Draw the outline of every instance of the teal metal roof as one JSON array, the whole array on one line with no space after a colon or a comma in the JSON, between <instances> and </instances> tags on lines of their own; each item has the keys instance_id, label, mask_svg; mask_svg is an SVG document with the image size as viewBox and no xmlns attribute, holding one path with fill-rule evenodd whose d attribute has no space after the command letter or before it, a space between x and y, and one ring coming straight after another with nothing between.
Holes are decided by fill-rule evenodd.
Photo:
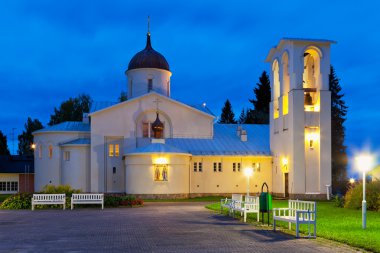
<instances>
[{"instance_id":1,"label":"teal metal roof","mask_svg":"<svg viewBox=\"0 0 380 253\"><path fill-rule=\"evenodd\" d=\"M146 153L153 154L174 153L181 154L186 154L190 155L191 154L181 149L167 144L159 143L151 143L149 145L132 150L128 152L127 151L127 155L136 154L148 154Z\"/></svg>"},{"instance_id":2,"label":"teal metal roof","mask_svg":"<svg viewBox=\"0 0 380 253\"><path fill-rule=\"evenodd\" d=\"M82 145L90 145L91 143L91 139L89 138L80 138L66 142L60 144L61 146L65 146Z\"/></svg>"},{"instance_id":3,"label":"teal metal roof","mask_svg":"<svg viewBox=\"0 0 380 253\"><path fill-rule=\"evenodd\" d=\"M247 141L243 142L237 134L237 124L214 124L214 138L210 139L204 139L176 138L166 139L166 143L175 147L181 147L181 149L194 155L209 155L213 156L218 155L229 155L233 156L237 155L242 156L271 156L269 141L269 125L262 125L246 124L240 125L247 133Z\"/></svg>"},{"instance_id":4,"label":"teal metal roof","mask_svg":"<svg viewBox=\"0 0 380 253\"><path fill-rule=\"evenodd\" d=\"M90 132L90 124L86 124L82 122L66 121L68 122L64 122L38 130L34 132L33 133L33 134L37 133L50 132L65 132L69 131L76 132Z\"/></svg>"}]
</instances>

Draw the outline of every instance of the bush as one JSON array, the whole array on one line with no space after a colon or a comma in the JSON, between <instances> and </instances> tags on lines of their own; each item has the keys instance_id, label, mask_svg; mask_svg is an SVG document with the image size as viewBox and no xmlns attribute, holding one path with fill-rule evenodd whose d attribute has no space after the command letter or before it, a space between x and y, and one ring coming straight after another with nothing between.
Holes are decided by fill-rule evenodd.
<instances>
[{"instance_id":1,"label":"bush","mask_svg":"<svg viewBox=\"0 0 380 253\"><path fill-rule=\"evenodd\" d=\"M380 181L373 181L371 182L366 184L366 193L367 209L370 210L375 210L380 211ZM344 207L347 208L356 209L360 209L362 205L363 193L363 187L362 183L358 184L348 190L345 196L345 202Z\"/></svg>"},{"instance_id":2,"label":"bush","mask_svg":"<svg viewBox=\"0 0 380 253\"><path fill-rule=\"evenodd\" d=\"M116 195L105 195L104 198L104 203L105 207L115 207L119 206L119 204L121 197Z\"/></svg>"},{"instance_id":3,"label":"bush","mask_svg":"<svg viewBox=\"0 0 380 253\"><path fill-rule=\"evenodd\" d=\"M143 200L141 199L136 199L136 197L134 196L123 196L120 201L120 205L125 206L131 206L129 207L135 206L139 206L143 205Z\"/></svg>"},{"instance_id":4,"label":"bush","mask_svg":"<svg viewBox=\"0 0 380 253\"><path fill-rule=\"evenodd\" d=\"M13 195L4 200L0 207L2 209L31 209L31 202L32 194L26 193L19 193L14 195Z\"/></svg>"},{"instance_id":5,"label":"bush","mask_svg":"<svg viewBox=\"0 0 380 253\"><path fill-rule=\"evenodd\" d=\"M135 196L119 195L109 194L111 195L105 195L105 206L108 207L118 207L119 205L124 206L128 206L130 207L135 206L142 206L143 204L143 200L141 199L136 199L136 197Z\"/></svg>"},{"instance_id":6,"label":"bush","mask_svg":"<svg viewBox=\"0 0 380 253\"><path fill-rule=\"evenodd\" d=\"M66 207L70 207L71 205L71 197L73 193L79 193L82 191L77 189L72 189L70 185L56 185L58 186L52 185L45 185L40 193L43 194L61 194L65 193L66 195ZM61 207L61 205L51 205L51 207ZM41 206L37 206L37 208L39 207Z\"/></svg>"},{"instance_id":7,"label":"bush","mask_svg":"<svg viewBox=\"0 0 380 253\"><path fill-rule=\"evenodd\" d=\"M344 197L339 194L338 194L334 196L333 199L334 205L337 207L342 207L340 208L344 207L345 200Z\"/></svg>"}]
</instances>

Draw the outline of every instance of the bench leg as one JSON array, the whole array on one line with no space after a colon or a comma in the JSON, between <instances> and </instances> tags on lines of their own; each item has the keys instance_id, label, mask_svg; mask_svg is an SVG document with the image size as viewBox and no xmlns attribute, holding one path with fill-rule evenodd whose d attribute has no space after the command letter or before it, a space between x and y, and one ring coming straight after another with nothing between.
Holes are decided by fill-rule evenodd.
<instances>
[{"instance_id":1,"label":"bench leg","mask_svg":"<svg viewBox=\"0 0 380 253\"><path fill-rule=\"evenodd\" d=\"M248 213L244 212L244 222L246 222L247 214Z\"/></svg>"},{"instance_id":2,"label":"bench leg","mask_svg":"<svg viewBox=\"0 0 380 253\"><path fill-rule=\"evenodd\" d=\"M64 202L63 206L63 210L65 210L65 206L66 207Z\"/></svg>"},{"instance_id":3,"label":"bench leg","mask_svg":"<svg viewBox=\"0 0 380 253\"><path fill-rule=\"evenodd\" d=\"M259 222L259 212L257 212L257 222Z\"/></svg>"},{"instance_id":4,"label":"bench leg","mask_svg":"<svg viewBox=\"0 0 380 253\"><path fill-rule=\"evenodd\" d=\"M72 201L71 203L71 210L75 209L74 208L74 205Z\"/></svg>"},{"instance_id":5,"label":"bench leg","mask_svg":"<svg viewBox=\"0 0 380 253\"><path fill-rule=\"evenodd\" d=\"M32 211L34 211L34 204L32 202Z\"/></svg>"},{"instance_id":6,"label":"bench leg","mask_svg":"<svg viewBox=\"0 0 380 253\"><path fill-rule=\"evenodd\" d=\"M104 210L104 202L102 202L102 210Z\"/></svg>"},{"instance_id":7,"label":"bench leg","mask_svg":"<svg viewBox=\"0 0 380 253\"><path fill-rule=\"evenodd\" d=\"M296 223L296 238L299 238L299 225L300 224Z\"/></svg>"},{"instance_id":8,"label":"bench leg","mask_svg":"<svg viewBox=\"0 0 380 253\"><path fill-rule=\"evenodd\" d=\"M316 239L316 221L314 224L314 236Z\"/></svg>"},{"instance_id":9,"label":"bench leg","mask_svg":"<svg viewBox=\"0 0 380 253\"><path fill-rule=\"evenodd\" d=\"M273 223L273 231L276 231L276 220L274 218Z\"/></svg>"},{"instance_id":10,"label":"bench leg","mask_svg":"<svg viewBox=\"0 0 380 253\"><path fill-rule=\"evenodd\" d=\"M288 229L291 230L291 222L289 222L288 225Z\"/></svg>"}]
</instances>

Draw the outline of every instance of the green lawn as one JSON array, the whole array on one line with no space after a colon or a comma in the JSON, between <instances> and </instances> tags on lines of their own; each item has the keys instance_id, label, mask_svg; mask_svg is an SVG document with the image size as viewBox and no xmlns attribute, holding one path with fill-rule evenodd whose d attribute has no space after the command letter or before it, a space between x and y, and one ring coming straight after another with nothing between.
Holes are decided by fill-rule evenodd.
<instances>
[{"instance_id":1,"label":"green lawn","mask_svg":"<svg viewBox=\"0 0 380 253\"><path fill-rule=\"evenodd\" d=\"M354 210L335 207L332 202L317 202L317 237L321 237L341 242L356 247L376 252L380 252L380 212L368 211L367 214L367 229L363 230L361 226L361 210ZM287 201L279 200L273 200L273 207L287 207ZM206 208L213 210L220 211L220 203L213 203L206 206ZM249 221L254 224L257 224L255 214L248 214ZM307 225L301 225L301 232L307 231ZM287 223L279 222L277 223L287 228ZM272 214L270 217L270 224L272 224ZM292 224L293 229L296 227Z\"/></svg>"},{"instance_id":2,"label":"green lawn","mask_svg":"<svg viewBox=\"0 0 380 253\"><path fill-rule=\"evenodd\" d=\"M219 196L206 196L204 197L187 198L183 199L144 199L144 202L210 202L221 201L219 200L224 197Z\"/></svg>"},{"instance_id":3,"label":"green lawn","mask_svg":"<svg viewBox=\"0 0 380 253\"><path fill-rule=\"evenodd\" d=\"M9 197L13 195L11 194L0 194L0 204L2 202Z\"/></svg>"}]
</instances>

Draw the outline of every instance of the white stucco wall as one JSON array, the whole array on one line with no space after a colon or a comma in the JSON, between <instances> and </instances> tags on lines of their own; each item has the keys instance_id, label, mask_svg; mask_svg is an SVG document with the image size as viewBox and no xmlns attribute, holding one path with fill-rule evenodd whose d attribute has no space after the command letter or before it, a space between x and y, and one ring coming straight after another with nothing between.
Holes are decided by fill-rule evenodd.
<instances>
[{"instance_id":1,"label":"white stucco wall","mask_svg":"<svg viewBox=\"0 0 380 253\"><path fill-rule=\"evenodd\" d=\"M248 167L251 168L253 163L260 163L260 170L255 170L253 176L250 177L249 189L250 193L256 193L261 192L261 187L264 182L268 184L270 192L272 189L272 157L258 157L250 156L246 157L220 156L193 156L190 165L190 171L191 193L213 194L218 193L241 193L246 194L247 190L247 178L244 173L244 169ZM214 168L213 166L214 162L222 162L222 172L214 172ZM194 162L198 163L202 161L202 172L194 172ZM235 173L233 170L233 163L240 163L241 167L240 172L236 169Z\"/></svg>"},{"instance_id":2,"label":"white stucco wall","mask_svg":"<svg viewBox=\"0 0 380 253\"><path fill-rule=\"evenodd\" d=\"M126 179L125 183L126 187L126 192L129 194L185 194L189 193L189 155L147 155L129 155L125 157ZM168 164L168 181L154 181L154 167L151 163L155 163L155 160L164 156Z\"/></svg>"},{"instance_id":3,"label":"white stucco wall","mask_svg":"<svg viewBox=\"0 0 380 253\"><path fill-rule=\"evenodd\" d=\"M88 145L80 145L78 146L66 146L62 147L62 157L64 157L64 152L70 152L70 160L66 161L62 158L62 184L68 184L74 189L79 189L83 192L89 192L90 190L90 146Z\"/></svg>"},{"instance_id":4,"label":"white stucco wall","mask_svg":"<svg viewBox=\"0 0 380 253\"><path fill-rule=\"evenodd\" d=\"M34 158L35 166L35 191L41 191L44 186L48 184L58 185L63 183L62 178L62 153L59 144L63 142L67 142L78 138L89 137L89 133L81 132L44 132L34 134L34 142L36 145L35 160ZM53 157L49 158L49 145L52 145L53 151L52 156ZM42 145L42 156L43 157L39 158L39 146ZM85 156L80 159L89 159Z\"/></svg>"},{"instance_id":5,"label":"white stucco wall","mask_svg":"<svg viewBox=\"0 0 380 253\"><path fill-rule=\"evenodd\" d=\"M128 86L128 99L140 96L145 94L149 92L148 89L148 79L152 79L152 90L162 95L170 97L170 78L172 74L171 72L166 70L153 68L140 68L138 69L134 69L126 71Z\"/></svg>"},{"instance_id":6,"label":"white stucco wall","mask_svg":"<svg viewBox=\"0 0 380 253\"><path fill-rule=\"evenodd\" d=\"M138 147L136 139L141 133L141 124L142 120L154 121L156 117L156 103L153 102L158 99L160 101L159 106L160 119L165 122L165 138L212 138L213 134L213 117L188 106L159 95L155 93L150 93L148 95L119 104L111 108L91 114L91 191L104 191L105 173L105 139L113 137L124 138L123 148L125 149L121 151L122 156L125 151Z\"/></svg>"}]
</instances>

